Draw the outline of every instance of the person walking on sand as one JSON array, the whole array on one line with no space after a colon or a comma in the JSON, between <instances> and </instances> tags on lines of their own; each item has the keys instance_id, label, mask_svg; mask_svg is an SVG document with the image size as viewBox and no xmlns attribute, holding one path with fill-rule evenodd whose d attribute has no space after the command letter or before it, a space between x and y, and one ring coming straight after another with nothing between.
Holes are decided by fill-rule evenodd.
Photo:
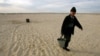
<instances>
[{"instance_id":1,"label":"person walking on sand","mask_svg":"<svg viewBox=\"0 0 100 56\"><path fill-rule=\"evenodd\" d=\"M75 15L76 13L76 8L74 7L72 7L71 11L70 9L70 14L67 16L65 18L62 25L61 31L61 35L64 35L65 40L66 38L65 44L63 48L64 50L69 51L71 50L67 48L69 47L68 46L71 39L71 35L74 35L74 30L75 26L79 27L82 31L83 29L81 25L77 19Z\"/></svg>"}]
</instances>

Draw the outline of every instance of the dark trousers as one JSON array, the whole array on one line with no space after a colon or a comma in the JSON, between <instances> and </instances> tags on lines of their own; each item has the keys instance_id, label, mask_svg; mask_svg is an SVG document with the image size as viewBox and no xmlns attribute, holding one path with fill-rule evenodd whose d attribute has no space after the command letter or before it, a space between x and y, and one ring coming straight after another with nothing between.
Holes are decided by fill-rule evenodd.
<instances>
[{"instance_id":1,"label":"dark trousers","mask_svg":"<svg viewBox=\"0 0 100 56\"><path fill-rule=\"evenodd\" d=\"M68 35L64 35L64 39L65 37L66 39L64 47L67 48L71 39L71 34L66 34Z\"/></svg>"}]
</instances>

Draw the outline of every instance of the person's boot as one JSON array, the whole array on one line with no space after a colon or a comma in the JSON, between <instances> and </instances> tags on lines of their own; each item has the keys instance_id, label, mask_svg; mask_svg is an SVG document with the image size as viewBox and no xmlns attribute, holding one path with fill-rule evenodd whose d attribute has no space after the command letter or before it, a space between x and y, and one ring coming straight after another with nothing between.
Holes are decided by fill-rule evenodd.
<instances>
[{"instance_id":1,"label":"person's boot","mask_svg":"<svg viewBox=\"0 0 100 56\"><path fill-rule=\"evenodd\" d=\"M71 50L65 47L63 47L64 50L69 51Z\"/></svg>"}]
</instances>

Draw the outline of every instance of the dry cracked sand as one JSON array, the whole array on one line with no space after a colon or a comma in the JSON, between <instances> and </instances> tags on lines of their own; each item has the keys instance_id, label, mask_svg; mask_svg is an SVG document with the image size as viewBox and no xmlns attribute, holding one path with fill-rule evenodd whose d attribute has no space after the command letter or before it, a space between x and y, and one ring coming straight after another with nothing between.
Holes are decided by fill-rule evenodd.
<instances>
[{"instance_id":1,"label":"dry cracked sand","mask_svg":"<svg viewBox=\"0 0 100 56\"><path fill-rule=\"evenodd\" d=\"M83 27L83 31L79 30L76 26L75 31L75 35L73 35L70 43L69 47L71 50L72 51L68 52L64 50L60 47L58 41L57 43L57 38L61 37L60 36L60 31L62 23L66 15L69 15L67 14L49 14L44 14L40 13L34 14L17 14L13 13L15 14L0 14L0 56L100 56L100 14L78 14L76 15L78 19L82 25ZM25 22L26 18L29 18L31 22L29 23L27 23Z\"/></svg>"}]
</instances>

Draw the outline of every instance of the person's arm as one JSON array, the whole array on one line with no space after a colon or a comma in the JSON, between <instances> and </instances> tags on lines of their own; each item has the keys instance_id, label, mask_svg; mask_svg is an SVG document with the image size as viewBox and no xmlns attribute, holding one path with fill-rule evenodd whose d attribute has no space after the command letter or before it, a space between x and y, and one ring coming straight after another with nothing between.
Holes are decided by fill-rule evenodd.
<instances>
[{"instance_id":1,"label":"person's arm","mask_svg":"<svg viewBox=\"0 0 100 56\"><path fill-rule=\"evenodd\" d=\"M76 17L75 18L75 25L82 30L83 30L83 28L79 21L78 21Z\"/></svg>"},{"instance_id":2,"label":"person's arm","mask_svg":"<svg viewBox=\"0 0 100 56\"><path fill-rule=\"evenodd\" d=\"M68 19L67 21L68 16L66 16L62 24L61 31L61 35L63 35L63 29L65 28L65 24L66 26Z\"/></svg>"}]
</instances>

